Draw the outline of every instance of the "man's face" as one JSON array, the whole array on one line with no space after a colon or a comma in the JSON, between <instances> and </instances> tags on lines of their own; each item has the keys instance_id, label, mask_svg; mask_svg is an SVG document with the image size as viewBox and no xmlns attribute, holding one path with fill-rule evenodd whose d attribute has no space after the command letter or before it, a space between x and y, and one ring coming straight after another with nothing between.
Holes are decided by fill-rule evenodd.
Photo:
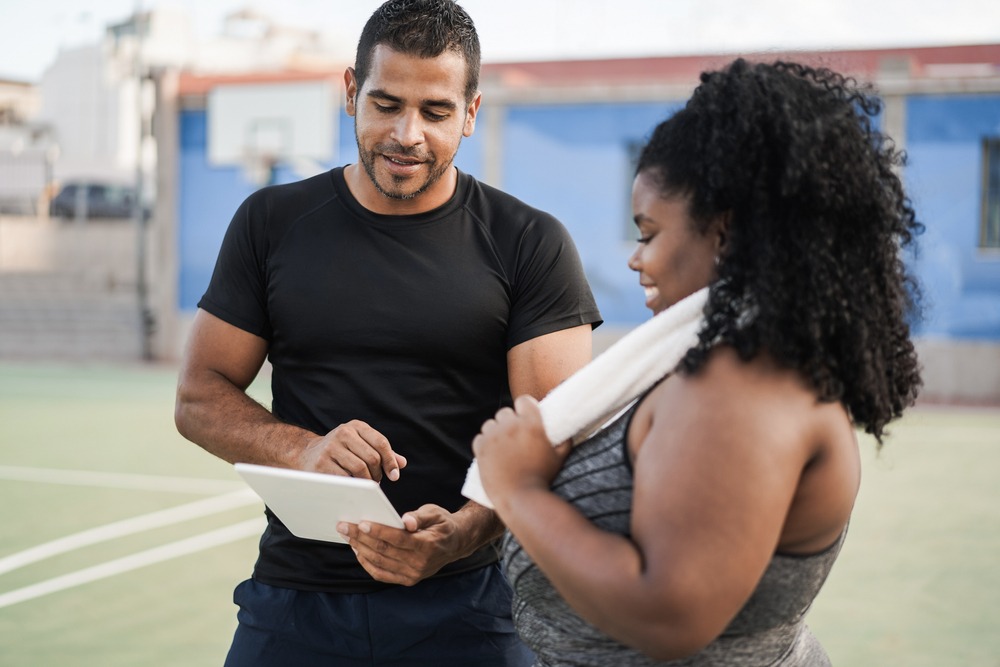
<instances>
[{"instance_id":1,"label":"man's face","mask_svg":"<svg viewBox=\"0 0 1000 667\"><path fill-rule=\"evenodd\" d=\"M360 160L369 179L359 179L361 191L354 193L367 208L382 213L411 213L429 210L447 202L454 190L454 172L450 169L462 138L472 135L480 99L478 94L470 104L465 102L466 65L463 56L450 51L434 58L423 58L401 53L381 44L374 49L369 76L359 91L351 69L344 75L347 86L347 113L355 117L355 131Z\"/></svg>"}]
</instances>

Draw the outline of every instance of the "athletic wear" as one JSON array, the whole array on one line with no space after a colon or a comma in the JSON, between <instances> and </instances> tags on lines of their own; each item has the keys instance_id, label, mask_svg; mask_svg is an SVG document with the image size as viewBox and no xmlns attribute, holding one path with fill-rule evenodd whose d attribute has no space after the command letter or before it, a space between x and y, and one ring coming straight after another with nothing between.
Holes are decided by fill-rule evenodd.
<instances>
[{"instance_id":1,"label":"athletic wear","mask_svg":"<svg viewBox=\"0 0 1000 667\"><path fill-rule=\"evenodd\" d=\"M431 502L453 512L466 503L459 491L472 458L471 441L482 423L510 401L506 361L507 350L534 337L601 320L573 244L565 228L552 217L460 172L455 195L443 206L423 214L402 217L372 214L353 199L340 168L300 182L265 188L250 196L238 209L227 231L210 286L198 306L227 322L269 341L274 415L321 435L353 419L364 421L387 437L392 447L409 460L397 482L383 482L383 489L401 513ZM361 568L348 546L298 539L268 510L268 526L261 541L254 579L271 585L304 590L357 592L383 589ZM496 545L444 567L440 575L472 570L497 561Z\"/></svg>"},{"instance_id":2,"label":"athletic wear","mask_svg":"<svg viewBox=\"0 0 1000 667\"><path fill-rule=\"evenodd\" d=\"M497 563L468 573L425 580L410 588L396 587L365 594L327 593L276 588L250 579L237 586L233 601L239 605L239 625L224 667L418 667L505 667L532 664L532 653L518 639L510 619L511 594Z\"/></svg>"},{"instance_id":3,"label":"athletic wear","mask_svg":"<svg viewBox=\"0 0 1000 667\"><path fill-rule=\"evenodd\" d=\"M514 621L520 636L535 653L538 667L633 667L659 665L678 667L703 667L724 665L728 667L822 667L830 664L825 652L805 625L803 617L822 586L840 550L844 534L830 548L811 556L775 555L751 597L719 638L695 655L678 661L658 662L615 641L582 619L569 607L509 532L503 541L505 571L514 591ZM556 494L570 502L602 530L628 536L630 532L633 478L626 442L627 429L638 402L613 423L573 449L551 487Z\"/></svg>"}]
</instances>

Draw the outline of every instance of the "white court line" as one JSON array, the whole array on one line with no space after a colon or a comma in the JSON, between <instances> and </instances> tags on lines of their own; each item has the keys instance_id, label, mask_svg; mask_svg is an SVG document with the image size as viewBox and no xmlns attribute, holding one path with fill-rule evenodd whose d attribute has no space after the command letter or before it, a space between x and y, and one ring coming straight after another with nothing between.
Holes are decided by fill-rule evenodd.
<instances>
[{"instance_id":1,"label":"white court line","mask_svg":"<svg viewBox=\"0 0 1000 667\"><path fill-rule=\"evenodd\" d=\"M13 466L0 466L0 479L99 487L136 489L148 491L160 491L211 494L223 493L245 488L241 481L216 480L203 478L192 478L93 471L67 470Z\"/></svg>"},{"instance_id":2,"label":"white court line","mask_svg":"<svg viewBox=\"0 0 1000 667\"><path fill-rule=\"evenodd\" d=\"M186 521L244 506L260 503L259 497L248 488L238 491L115 522L80 532L42 544L8 556L0 558L0 575L7 572L50 557L87 546L136 533Z\"/></svg>"},{"instance_id":3,"label":"white court line","mask_svg":"<svg viewBox=\"0 0 1000 667\"><path fill-rule=\"evenodd\" d=\"M0 609L49 594L182 556L194 553L249 537L259 535L264 525L263 516L141 552L5 593L0 595Z\"/></svg>"}]
</instances>

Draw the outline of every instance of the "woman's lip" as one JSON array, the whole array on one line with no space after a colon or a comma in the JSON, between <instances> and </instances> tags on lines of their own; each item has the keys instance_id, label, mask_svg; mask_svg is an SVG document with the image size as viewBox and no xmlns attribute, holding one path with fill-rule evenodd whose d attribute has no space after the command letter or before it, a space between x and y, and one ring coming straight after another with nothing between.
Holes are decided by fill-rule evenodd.
<instances>
[{"instance_id":1,"label":"woman's lip","mask_svg":"<svg viewBox=\"0 0 1000 667\"><path fill-rule=\"evenodd\" d=\"M654 302L659 295L658 289L654 286L643 285L644 292L645 296L645 303L647 307L651 307Z\"/></svg>"}]
</instances>

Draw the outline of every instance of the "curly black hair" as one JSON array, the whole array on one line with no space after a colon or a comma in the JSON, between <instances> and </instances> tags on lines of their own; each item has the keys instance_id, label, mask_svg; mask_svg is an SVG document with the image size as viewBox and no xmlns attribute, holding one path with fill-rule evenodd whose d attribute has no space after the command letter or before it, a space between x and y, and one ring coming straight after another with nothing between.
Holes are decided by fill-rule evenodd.
<instances>
[{"instance_id":1,"label":"curly black hair","mask_svg":"<svg viewBox=\"0 0 1000 667\"><path fill-rule=\"evenodd\" d=\"M700 84L684 108L657 126L639 159L637 171L649 174L662 196L687 196L695 230L705 234L711 221L728 215L729 225L716 280L711 286L698 345L688 351L680 366L681 373L694 374L705 364L710 350L719 343L731 345L745 361L765 349L780 365L801 371L823 401L842 401L853 420L881 443L885 425L915 401L921 382L918 360L910 336L908 319L917 315L920 290L904 264L902 252L922 230L896 171L906 158L874 125L882 104L871 87L829 70L790 62L752 63L740 58L723 69L701 74Z\"/></svg>"},{"instance_id":2,"label":"curly black hair","mask_svg":"<svg viewBox=\"0 0 1000 667\"><path fill-rule=\"evenodd\" d=\"M481 49L477 31L471 18L464 9L453 0L387 0L370 17L362 31L356 51L355 74L359 91L363 86L370 70L372 53L377 45L383 44L399 52L426 58L434 58L448 50L462 55L466 63L466 79L465 100L471 102L478 89L481 64Z\"/></svg>"}]
</instances>

